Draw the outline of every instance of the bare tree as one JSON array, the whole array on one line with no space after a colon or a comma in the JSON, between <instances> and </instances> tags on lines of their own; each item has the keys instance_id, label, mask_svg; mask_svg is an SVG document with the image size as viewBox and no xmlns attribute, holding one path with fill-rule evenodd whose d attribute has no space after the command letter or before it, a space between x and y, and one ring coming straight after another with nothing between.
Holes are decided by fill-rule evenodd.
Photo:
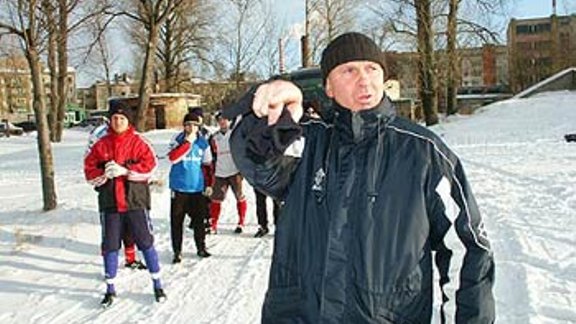
<instances>
[{"instance_id":1,"label":"bare tree","mask_svg":"<svg viewBox=\"0 0 576 324\"><path fill-rule=\"evenodd\" d=\"M37 140L40 160L43 200L43 209L46 211L55 209L57 206L57 202L52 150L49 137L48 123L46 115L45 93L42 78L42 68L40 62L40 49L42 45L42 39L46 34L46 29L41 22L43 16L41 10L41 6L38 0L15 0L11 1L6 1L3 12L0 16L0 31L6 33L17 35L20 39L23 52L27 59L30 70L33 89L33 105L38 131Z\"/></svg>"},{"instance_id":2,"label":"bare tree","mask_svg":"<svg viewBox=\"0 0 576 324\"><path fill-rule=\"evenodd\" d=\"M69 88L71 85L66 81L68 76L68 42L70 35L85 25L91 23L97 17L101 16L104 12L110 8L107 0L103 1L85 0L57 0L57 2L49 0L42 0L42 10L48 33L48 61L51 83L51 91L50 96L51 100L50 119L49 117L51 131L50 135L52 142L60 142L62 138L66 108L69 101Z\"/></svg>"},{"instance_id":3,"label":"bare tree","mask_svg":"<svg viewBox=\"0 0 576 324\"><path fill-rule=\"evenodd\" d=\"M162 72L162 78L164 82L164 92L179 92L181 83L189 78L190 65L193 61L199 64L210 65L210 60L208 56L213 39L211 33L212 26L215 19L215 9L209 1L203 0L186 2L177 8L165 21L160 30L160 38L156 53L159 68Z\"/></svg>"},{"instance_id":4,"label":"bare tree","mask_svg":"<svg viewBox=\"0 0 576 324\"><path fill-rule=\"evenodd\" d=\"M307 37L309 38L311 55L317 61L322 49L333 39L343 32L349 31L356 26L356 9L361 2L358 0L309 0L309 6L307 13L312 17L306 18L310 20L310 26Z\"/></svg>"},{"instance_id":5,"label":"bare tree","mask_svg":"<svg viewBox=\"0 0 576 324\"><path fill-rule=\"evenodd\" d=\"M95 40L95 50L91 58L93 63L100 68L96 69L102 72L97 74L103 78L106 83L108 97L113 95L111 80L113 67L119 56L113 54L109 47L108 34L108 30L106 29L105 18L103 16L96 19L91 30L92 35Z\"/></svg>"},{"instance_id":6,"label":"bare tree","mask_svg":"<svg viewBox=\"0 0 576 324\"><path fill-rule=\"evenodd\" d=\"M57 83L58 85L57 70L58 33L56 20L57 11L52 1L46 0L42 0L42 10L45 16L46 27L48 36L47 45L47 62L50 73L49 102L47 106L48 110L48 114L47 114L50 139L52 142L56 142L56 135L57 129L56 129L58 105L58 99L57 101L58 92Z\"/></svg>"},{"instance_id":7,"label":"bare tree","mask_svg":"<svg viewBox=\"0 0 576 324\"><path fill-rule=\"evenodd\" d=\"M155 55L160 35L160 28L169 16L173 14L177 8L183 5L187 1L183 0L133 0L118 4L127 6L120 10L119 14L123 15L144 26L146 41L146 45L139 91L139 102L137 110L137 117L136 126L139 131L145 130L146 122L145 116L152 91L152 80L154 76L155 64Z\"/></svg>"},{"instance_id":8,"label":"bare tree","mask_svg":"<svg viewBox=\"0 0 576 324\"><path fill-rule=\"evenodd\" d=\"M282 59L282 64L285 64L286 56L285 45L290 39L288 33L282 33L283 25L277 22L282 20L271 12L264 30L264 38L266 41L262 50L262 62L260 71L263 75L266 78L276 74L286 72L280 69L286 68L280 65Z\"/></svg>"},{"instance_id":9,"label":"bare tree","mask_svg":"<svg viewBox=\"0 0 576 324\"><path fill-rule=\"evenodd\" d=\"M457 52L457 22L458 10L461 0L449 0L449 9L447 23L447 54L449 66L447 70L446 87L446 111L448 115L456 113L457 109L457 91L459 83L459 78L458 77L460 69L460 61Z\"/></svg>"},{"instance_id":10,"label":"bare tree","mask_svg":"<svg viewBox=\"0 0 576 324\"><path fill-rule=\"evenodd\" d=\"M460 84L461 59L458 53L458 36L464 36L475 39L479 39L482 44L493 43L498 43L498 37L497 32L493 30L488 26L490 20L483 19L483 22L463 18L464 14L460 14L463 3L469 11L476 13L476 18L485 17L491 17L504 9L505 0L492 1L478 0L448 0L448 6L446 34L447 47L446 86L446 113L450 115L457 112L457 91ZM475 18L474 15L467 14L464 16Z\"/></svg>"},{"instance_id":11,"label":"bare tree","mask_svg":"<svg viewBox=\"0 0 576 324\"><path fill-rule=\"evenodd\" d=\"M427 126L438 124L436 88L436 82L434 64L434 49L432 44L433 38L431 4L431 0L415 0L416 20L417 27L418 47L417 51L419 55L418 68L419 72L418 85L418 90L424 115L424 119Z\"/></svg>"},{"instance_id":12,"label":"bare tree","mask_svg":"<svg viewBox=\"0 0 576 324\"><path fill-rule=\"evenodd\" d=\"M269 15L269 10L261 0L228 0L226 9L230 9L224 19L218 37L218 41L223 53L215 53L224 56L219 59L225 62L232 71L230 79L236 81L236 86L239 87L241 82L246 80L250 71L260 56L265 46L266 42L271 42L276 43L277 39L265 39L265 33Z\"/></svg>"}]
</instances>

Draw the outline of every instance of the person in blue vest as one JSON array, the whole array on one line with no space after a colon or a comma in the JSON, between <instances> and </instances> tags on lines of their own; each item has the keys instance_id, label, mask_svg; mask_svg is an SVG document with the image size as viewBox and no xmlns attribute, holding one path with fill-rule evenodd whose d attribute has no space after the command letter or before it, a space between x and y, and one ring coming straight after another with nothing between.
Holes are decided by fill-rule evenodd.
<instances>
[{"instance_id":1,"label":"person in blue vest","mask_svg":"<svg viewBox=\"0 0 576 324\"><path fill-rule=\"evenodd\" d=\"M210 182L213 177L211 173L212 156L209 143L205 137L199 134L201 123L199 116L189 112L183 119L183 131L175 135L170 144L168 158L172 164L169 176L169 186L171 190L171 209L170 214L171 236L174 264L181 262L182 257L183 224L186 213L190 216L194 235L194 239L198 257L205 258L212 255L206 251L205 237L206 233L204 221L208 216L208 201L205 196L210 194L211 189Z\"/></svg>"}]
</instances>

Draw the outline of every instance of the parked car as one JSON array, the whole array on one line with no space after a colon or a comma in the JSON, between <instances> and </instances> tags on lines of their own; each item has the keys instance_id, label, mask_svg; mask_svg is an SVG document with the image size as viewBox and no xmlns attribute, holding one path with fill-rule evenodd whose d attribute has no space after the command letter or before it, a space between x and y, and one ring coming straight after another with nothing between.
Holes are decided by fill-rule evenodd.
<instances>
[{"instance_id":1,"label":"parked car","mask_svg":"<svg viewBox=\"0 0 576 324\"><path fill-rule=\"evenodd\" d=\"M22 135L24 132L23 128L15 125L9 122L1 122L0 125L0 136L6 136L6 133L9 132L9 135ZM7 130L7 125L9 126Z\"/></svg>"},{"instance_id":2,"label":"parked car","mask_svg":"<svg viewBox=\"0 0 576 324\"><path fill-rule=\"evenodd\" d=\"M93 126L98 126L104 123L106 123L107 119L106 117L102 116L93 116L89 117L79 123L78 126L82 127Z\"/></svg>"},{"instance_id":3,"label":"parked car","mask_svg":"<svg viewBox=\"0 0 576 324\"><path fill-rule=\"evenodd\" d=\"M37 130L37 126L35 122L33 121L22 121L24 122L14 123L14 125L20 127L26 132L36 131Z\"/></svg>"},{"instance_id":4,"label":"parked car","mask_svg":"<svg viewBox=\"0 0 576 324\"><path fill-rule=\"evenodd\" d=\"M564 137L567 142L576 142L576 133L572 133L570 134L565 134L565 136Z\"/></svg>"}]
</instances>

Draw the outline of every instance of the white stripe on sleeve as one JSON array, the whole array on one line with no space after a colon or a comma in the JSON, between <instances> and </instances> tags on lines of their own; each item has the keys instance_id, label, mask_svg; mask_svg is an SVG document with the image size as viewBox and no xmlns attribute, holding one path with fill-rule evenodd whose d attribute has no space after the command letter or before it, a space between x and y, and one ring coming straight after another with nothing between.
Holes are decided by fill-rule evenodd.
<instances>
[{"instance_id":1,"label":"white stripe on sleeve","mask_svg":"<svg viewBox=\"0 0 576 324\"><path fill-rule=\"evenodd\" d=\"M450 194L451 187L448 179L443 177L436 188L436 191L440 196L445 207L445 214L451 225L444 238L444 243L448 250L452 252L448 273L448 282L442 287L442 291L449 299L443 304L445 316L447 323L454 323L456 318L456 292L460 285L460 273L463 266L465 253L465 246L459 238L456 231L455 222L461 210Z\"/></svg>"}]
</instances>

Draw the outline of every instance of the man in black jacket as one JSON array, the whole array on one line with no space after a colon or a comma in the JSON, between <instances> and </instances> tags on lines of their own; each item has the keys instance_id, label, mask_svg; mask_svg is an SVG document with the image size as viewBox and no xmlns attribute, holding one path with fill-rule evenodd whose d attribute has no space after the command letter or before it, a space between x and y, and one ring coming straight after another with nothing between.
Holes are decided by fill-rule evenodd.
<instances>
[{"instance_id":1,"label":"man in black jacket","mask_svg":"<svg viewBox=\"0 0 576 324\"><path fill-rule=\"evenodd\" d=\"M228 110L228 115L242 113L231 139L232 152L239 170L253 186L276 199L284 201L282 217L278 221L268 289L262 311L262 323L431 323L434 300L433 264L438 269L439 279L436 300L441 302L438 313L443 322L470 323L492 323L495 319L494 300L492 290L494 279L494 260L479 211L459 159L432 131L396 115L390 101L384 94L385 64L381 51L371 39L359 33L346 33L334 39L322 53L321 66L326 94L333 99L333 119L329 123L312 119L302 123L302 93L293 83L277 80L263 84Z\"/></svg>"}]
</instances>

